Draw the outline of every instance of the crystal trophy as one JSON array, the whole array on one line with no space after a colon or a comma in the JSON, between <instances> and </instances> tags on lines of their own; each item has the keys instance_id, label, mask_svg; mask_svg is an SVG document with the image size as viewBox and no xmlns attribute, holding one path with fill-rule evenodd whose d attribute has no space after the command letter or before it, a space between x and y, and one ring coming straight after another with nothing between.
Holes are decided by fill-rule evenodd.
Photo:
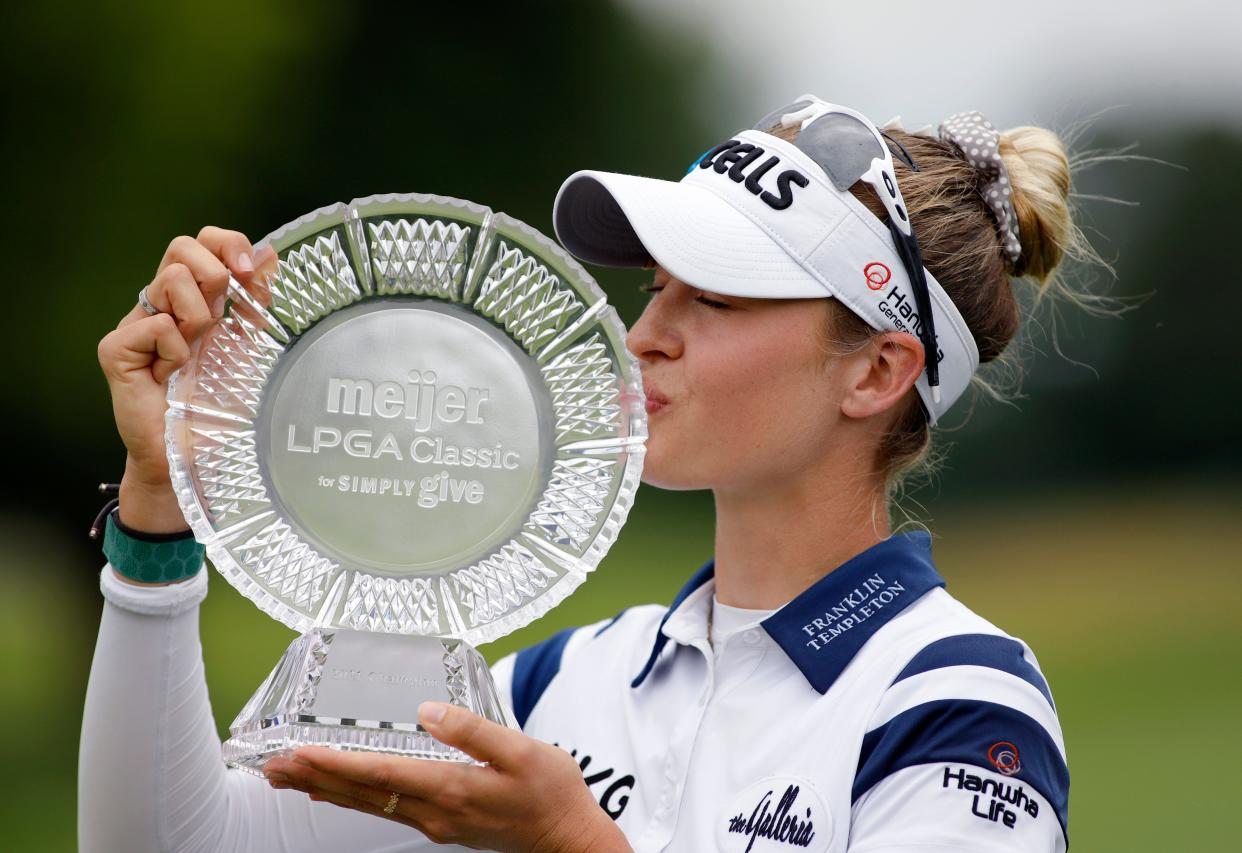
<instances>
[{"instance_id":1,"label":"crystal trophy","mask_svg":"<svg viewBox=\"0 0 1242 853\"><path fill-rule=\"evenodd\" d=\"M455 703L499 724L518 727L498 698L486 663L474 647L529 624L571 594L600 562L627 518L641 475L646 427L640 372L624 345L625 328L590 275L550 239L517 219L467 201L429 194L376 195L315 210L265 237L277 259L246 286L230 281L226 314L194 344L188 363L169 380L166 437L172 480L186 519L219 573L267 614L301 633L235 719L223 750L226 763L260 775L269 756L308 744L462 761L474 759L433 739L417 722L418 703L431 699Z\"/></svg>"}]
</instances>

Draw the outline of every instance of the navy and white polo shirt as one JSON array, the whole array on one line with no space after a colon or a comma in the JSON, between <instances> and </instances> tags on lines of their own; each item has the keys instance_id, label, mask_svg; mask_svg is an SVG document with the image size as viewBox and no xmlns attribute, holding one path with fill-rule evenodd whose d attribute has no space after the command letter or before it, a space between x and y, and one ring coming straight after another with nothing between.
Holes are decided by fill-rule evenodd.
<instances>
[{"instance_id":1,"label":"navy and white polo shirt","mask_svg":"<svg viewBox=\"0 0 1242 853\"><path fill-rule=\"evenodd\" d=\"M627 609L609 620L566 630L496 663L491 671L526 734L557 745L577 756L588 786L638 851L918 851L1064 851L1069 777L1063 739L1051 693L1031 650L948 595L932 561L930 534L916 531L894 535L847 561L771 615L734 632L714 651L708 638L708 618L714 594L713 560L692 575L669 608L649 604Z\"/></svg>"}]
</instances>

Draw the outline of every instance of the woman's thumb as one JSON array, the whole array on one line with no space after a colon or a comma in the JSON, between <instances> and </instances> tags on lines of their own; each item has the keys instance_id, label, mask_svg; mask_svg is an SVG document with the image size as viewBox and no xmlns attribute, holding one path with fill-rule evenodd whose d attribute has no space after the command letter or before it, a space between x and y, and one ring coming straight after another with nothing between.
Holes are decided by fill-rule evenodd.
<instances>
[{"instance_id":1,"label":"woman's thumb","mask_svg":"<svg viewBox=\"0 0 1242 853\"><path fill-rule=\"evenodd\" d=\"M426 730L442 743L459 749L477 760L493 763L502 764L524 734L490 721L464 708L447 703L435 701L425 701L419 707L419 721Z\"/></svg>"}]
</instances>

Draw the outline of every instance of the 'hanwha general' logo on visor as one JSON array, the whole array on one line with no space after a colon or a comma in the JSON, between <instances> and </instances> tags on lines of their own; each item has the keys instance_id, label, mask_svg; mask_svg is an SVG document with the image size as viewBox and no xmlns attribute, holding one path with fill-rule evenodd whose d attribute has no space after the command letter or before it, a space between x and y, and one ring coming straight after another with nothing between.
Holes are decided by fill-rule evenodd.
<instances>
[{"instance_id":1,"label":"'hanwha general' logo on visor","mask_svg":"<svg viewBox=\"0 0 1242 853\"><path fill-rule=\"evenodd\" d=\"M870 289L874 290L878 290L884 286L891 278L891 271L885 264L878 262L872 262L867 264L863 271Z\"/></svg>"}]
</instances>

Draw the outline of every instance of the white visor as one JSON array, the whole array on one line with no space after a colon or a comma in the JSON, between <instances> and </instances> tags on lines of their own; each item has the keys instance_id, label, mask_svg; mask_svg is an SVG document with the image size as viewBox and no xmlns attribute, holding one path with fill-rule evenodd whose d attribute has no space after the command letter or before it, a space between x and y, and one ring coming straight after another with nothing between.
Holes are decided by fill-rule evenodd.
<instances>
[{"instance_id":1,"label":"white visor","mask_svg":"<svg viewBox=\"0 0 1242 853\"><path fill-rule=\"evenodd\" d=\"M817 164L792 144L762 131L744 130L697 161L679 182L592 170L577 171L563 182L554 202L553 218L556 235L567 250L581 260L603 266L641 267L653 259L685 283L719 294L763 298L835 297L875 329L907 332L919 338L920 323L913 290L887 227L850 193L838 191ZM915 384L933 424L962 395L979 364L976 344L959 312L930 272L926 272L940 361L940 401L934 401L924 370Z\"/></svg>"}]
</instances>

